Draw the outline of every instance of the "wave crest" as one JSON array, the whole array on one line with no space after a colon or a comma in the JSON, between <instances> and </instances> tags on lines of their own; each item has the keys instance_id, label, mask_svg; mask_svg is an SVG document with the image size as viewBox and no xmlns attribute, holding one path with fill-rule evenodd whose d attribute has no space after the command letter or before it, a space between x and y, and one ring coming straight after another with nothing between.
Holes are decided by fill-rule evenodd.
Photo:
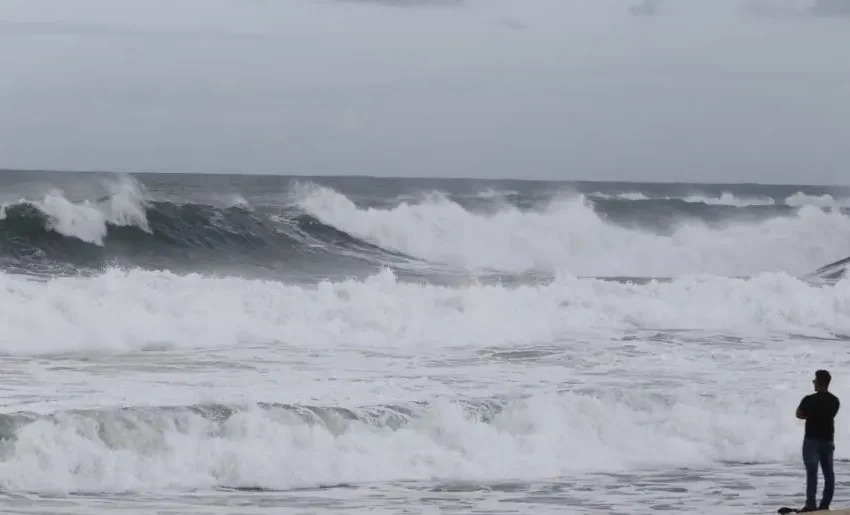
<instances>
[{"instance_id":1,"label":"wave crest","mask_svg":"<svg viewBox=\"0 0 850 515\"><path fill-rule=\"evenodd\" d=\"M390 197L349 194L310 182L296 185L269 204L234 193L190 200L154 198L134 179L116 182L108 194L91 200L70 200L59 190L50 191L39 200L22 200L0 206L0 265L7 270L45 268L78 271L81 266L99 270L111 266L162 268L181 272L234 270L247 275L263 270L286 271L311 270L313 276L334 272L365 276L384 266L411 273L492 274L555 274L563 272L581 276L668 277L699 273L744 277L766 271L784 271L798 276L849 253L844 242L850 240L850 216L831 198L790 194L782 203L723 194L717 198L692 195L681 198L609 193L529 192L490 189L459 193L422 190Z\"/></svg>"},{"instance_id":2,"label":"wave crest","mask_svg":"<svg viewBox=\"0 0 850 515\"><path fill-rule=\"evenodd\" d=\"M488 481L559 477L569 474L673 466L703 465L725 461L780 461L794 456L798 430L779 415L787 398L763 398L764 403L708 397L695 392L638 393L559 392L514 399L444 400L408 405L341 408L278 404L240 406L219 405L88 410L38 415L0 415L0 428L5 434L0 443L0 487L13 490L114 492L172 488L209 488L222 487L282 489L333 484L421 480L469 480ZM755 430L765 437L755 440L745 437ZM735 412L734 418L716 415Z\"/></svg>"},{"instance_id":3,"label":"wave crest","mask_svg":"<svg viewBox=\"0 0 850 515\"><path fill-rule=\"evenodd\" d=\"M360 239L431 262L479 272L492 270L520 273L532 270L563 271L582 276L629 276L664 277L703 273L731 276L751 275L765 271L784 271L801 276L824 263L849 254L845 241L850 241L850 217L840 210L817 207L757 206L743 213L735 211L712 220L704 214L719 207L703 205L696 214L685 200L664 200L662 204L646 205L652 201L599 200L580 194L559 195L526 209L505 203L487 211L468 210L457 201L436 192L416 201L404 201L390 207L362 207L334 189L314 187L299 192L298 205L318 218Z\"/></svg>"}]
</instances>

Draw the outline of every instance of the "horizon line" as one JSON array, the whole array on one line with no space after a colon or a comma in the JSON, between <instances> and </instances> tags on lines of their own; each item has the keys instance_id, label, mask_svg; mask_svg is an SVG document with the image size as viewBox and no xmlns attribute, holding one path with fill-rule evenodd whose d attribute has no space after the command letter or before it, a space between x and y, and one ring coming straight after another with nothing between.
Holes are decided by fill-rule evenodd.
<instances>
[{"instance_id":1,"label":"horizon line","mask_svg":"<svg viewBox=\"0 0 850 515\"><path fill-rule=\"evenodd\" d=\"M0 174L13 173L72 174L88 174L142 176L167 176L171 175L194 176L268 177L301 178L307 179L314 178L339 179L353 178L379 180L408 180L487 181L491 182L506 181L549 183L611 183L634 184L686 184L710 186L753 186L798 187L849 188L850 184L818 183L782 183L746 181L736 182L717 182L670 180L629 180L607 179L559 179L507 177L480 177L472 176L468 177L448 176L404 176L353 174L315 174L309 175L272 173L196 172L170 171L142 171L136 172L104 170L42 169L28 169L6 168L0 167Z\"/></svg>"}]
</instances>

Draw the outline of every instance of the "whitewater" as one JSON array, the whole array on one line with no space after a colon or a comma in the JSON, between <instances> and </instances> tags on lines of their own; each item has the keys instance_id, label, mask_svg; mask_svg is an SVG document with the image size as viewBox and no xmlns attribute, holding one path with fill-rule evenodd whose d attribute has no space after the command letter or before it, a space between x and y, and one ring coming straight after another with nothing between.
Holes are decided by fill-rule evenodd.
<instances>
[{"instance_id":1,"label":"whitewater","mask_svg":"<svg viewBox=\"0 0 850 515\"><path fill-rule=\"evenodd\" d=\"M809 272L850 254L850 190L827 187L245 176L135 175L1 172L0 177L0 375L0 513L342 513L695 513L763 513L802 502L805 479L800 454L803 427L793 415L817 368L831 369L835 395L846 397L850 308L850 280L813 278ZM847 497L846 411L837 415L836 504Z\"/></svg>"}]
</instances>

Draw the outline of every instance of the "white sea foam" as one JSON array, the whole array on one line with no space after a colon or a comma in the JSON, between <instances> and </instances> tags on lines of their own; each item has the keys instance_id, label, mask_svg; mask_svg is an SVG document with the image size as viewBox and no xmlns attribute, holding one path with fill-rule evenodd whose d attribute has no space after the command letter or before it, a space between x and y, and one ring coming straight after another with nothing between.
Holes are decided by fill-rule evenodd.
<instances>
[{"instance_id":1,"label":"white sea foam","mask_svg":"<svg viewBox=\"0 0 850 515\"><path fill-rule=\"evenodd\" d=\"M187 412L109 415L96 419L94 413L66 414L33 422L17 430L16 440L0 443L0 484L3 488L42 491L111 491L251 485L272 488L410 480L528 480L554 478L580 472L711 465L721 461L783 461L798 456L799 432L788 413L795 400L792 395L707 397L687 388L654 396L641 391L621 392L544 394L513 402L487 422L466 415L458 404L440 400L398 429L338 418L330 424L309 425L289 413L251 409L239 412L221 425Z\"/></svg>"},{"instance_id":2,"label":"white sea foam","mask_svg":"<svg viewBox=\"0 0 850 515\"><path fill-rule=\"evenodd\" d=\"M786 271L794 275L802 275L826 263L847 255L850 236L850 218L836 211L824 211L818 207L803 206L795 216L775 218L760 222L731 222L723 228L713 228L697 222L682 222L670 236L619 226L605 220L595 212L583 196L561 197L535 211L522 211L509 205L492 214L473 213L442 196L434 195L417 203L404 202L393 208L359 208L345 196L333 190L320 187L303 187L299 192L299 204L327 223L388 248L404 252L420 258L475 270L489 269L516 272L532 269L561 270L577 275L615 276L619 275L660 277L702 273L736 276L768 271Z\"/></svg>"},{"instance_id":3,"label":"white sea foam","mask_svg":"<svg viewBox=\"0 0 850 515\"><path fill-rule=\"evenodd\" d=\"M781 462L798 459L801 427L792 412L813 369L822 365L837 371L833 389L843 397L848 383L838 371L846 364L843 339L829 339L832 334L850 334L850 282L815 287L785 274L764 273L753 278L683 277L668 283L633 285L562 275L551 284L514 287L471 284L445 287L400 282L387 270L365 280L310 285L134 270L111 270L97 277L37 280L0 273L2 376L15 387L0 392L5 414L18 409L54 414L16 428L13 437L0 442L0 489L44 492L154 490L250 485L277 488L380 481L530 480L581 475L594 471L668 470L677 466L714 467L725 461ZM241 403L259 400L351 408L362 420L310 425L288 412L248 409L219 424L189 413L168 412L149 407L141 414L104 412L119 405L184 405L197 402ZM399 429L366 420L367 405L405 403L430 401ZM465 415L458 398L492 398L498 394L516 399L488 419ZM60 352L49 359L31 359L32 353ZM849 412L840 412L838 426L847 428ZM96 411L67 412L74 408L92 408ZM788 333L828 339L808 340Z\"/></svg>"},{"instance_id":4,"label":"white sea foam","mask_svg":"<svg viewBox=\"0 0 850 515\"><path fill-rule=\"evenodd\" d=\"M737 195L730 192L724 192L717 196L701 195L697 194L684 196L652 196L639 192L628 192L616 194L605 194L597 192L589 195L593 197L628 200L680 200L691 203L702 203L712 205L722 205L738 207L777 205L785 205L795 207L808 206L831 207L850 207L850 199L844 198L836 198L829 194L813 195L798 192L779 201L767 196L755 196Z\"/></svg>"},{"instance_id":5,"label":"white sea foam","mask_svg":"<svg viewBox=\"0 0 850 515\"><path fill-rule=\"evenodd\" d=\"M850 207L850 199L842 198L836 198L829 194L819 195L808 195L798 192L786 198L785 203L791 206L802 206L809 205L814 206L835 208L840 207Z\"/></svg>"},{"instance_id":6,"label":"white sea foam","mask_svg":"<svg viewBox=\"0 0 850 515\"><path fill-rule=\"evenodd\" d=\"M842 281L834 286L816 287L784 274L762 274L750 280L714 277L682 278L669 283L633 285L563 276L548 285L517 287L473 285L451 288L399 282L388 270L366 280L304 286L230 278L208 278L198 275L180 276L165 272L125 271L114 270L95 278L59 278L44 282L0 273L4 306L0 313L0 324L5 328L0 341L0 351L10 354L91 350L120 351L157 347L221 347L257 341L299 346L347 345L368 348L434 347L479 345L496 346L545 341L568 341L580 334L594 335L637 329L704 330L762 336L792 334L823 336L850 334L850 282Z\"/></svg>"},{"instance_id":7,"label":"white sea foam","mask_svg":"<svg viewBox=\"0 0 850 515\"><path fill-rule=\"evenodd\" d=\"M649 196L640 192L629 192L612 195L597 192L588 196L603 198L627 200L680 200L691 203L702 203L712 205L725 205L739 207L773 205L777 203L771 198L767 197L739 196L729 192L724 192L718 196L699 195L677 196Z\"/></svg>"}]
</instances>

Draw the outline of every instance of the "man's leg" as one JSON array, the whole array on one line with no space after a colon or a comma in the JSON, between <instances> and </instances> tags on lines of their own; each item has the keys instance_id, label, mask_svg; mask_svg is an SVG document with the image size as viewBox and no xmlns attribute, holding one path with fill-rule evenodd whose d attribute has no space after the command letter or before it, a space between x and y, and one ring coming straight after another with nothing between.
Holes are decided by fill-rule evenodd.
<instances>
[{"instance_id":1,"label":"man's leg","mask_svg":"<svg viewBox=\"0 0 850 515\"><path fill-rule=\"evenodd\" d=\"M803 443L802 454L803 459L806 470L806 501L805 508L813 509L816 508L816 496L818 476L818 464L819 462L817 441L805 438Z\"/></svg>"},{"instance_id":2,"label":"man's leg","mask_svg":"<svg viewBox=\"0 0 850 515\"><path fill-rule=\"evenodd\" d=\"M825 441L820 443L819 461L824 477L825 484L822 499L820 505L820 509L828 509L831 503L833 497L835 480L833 465L834 443Z\"/></svg>"}]
</instances>

